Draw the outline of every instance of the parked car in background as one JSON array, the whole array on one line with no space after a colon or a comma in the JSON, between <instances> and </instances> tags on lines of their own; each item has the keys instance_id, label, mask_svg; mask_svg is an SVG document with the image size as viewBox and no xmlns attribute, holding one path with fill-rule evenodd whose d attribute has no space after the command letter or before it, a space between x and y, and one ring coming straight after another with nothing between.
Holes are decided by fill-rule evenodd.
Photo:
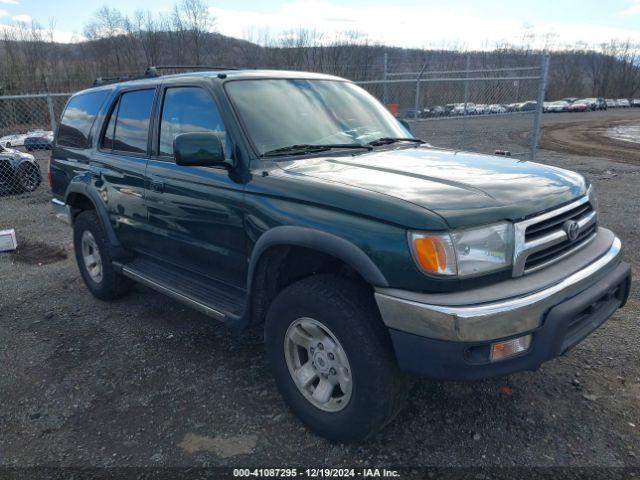
<instances>
[{"instance_id":1,"label":"parked car in background","mask_svg":"<svg viewBox=\"0 0 640 480\"><path fill-rule=\"evenodd\" d=\"M43 131L41 132L34 133L27 137L24 142L24 146L28 151L39 150L51 150L53 141L54 135L52 131Z\"/></svg>"},{"instance_id":2,"label":"parked car in background","mask_svg":"<svg viewBox=\"0 0 640 480\"><path fill-rule=\"evenodd\" d=\"M482 104L480 105L476 105L476 113L479 114L488 114L492 113L491 110L491 105L487 104Z\"/></svg>"},{"instance_id":3,"label":"parked car in background","mask_svg":"<svg viewBox=\"0 0 640 480\"><path fill-rule=\"evenodd\" d=\"M454 116L457 115L465 115L466 110L466 115L470 115L475 114L475 110L476 106L474 103L468 102L465 110L465 103L461 103L455 104L455 107L450 111L450 115Z\"/></svg>"},{"instance_id":4,"label":"parked car in background","mask_svg":"<svg viewBox=\"0 0 640 480\"><path fill-rule=\"evenodd\" d=\"M596 110L607 110L607 103L604 98L600 97L599 97L597 98L596 99Z\"/></svg>"},{"instance_id":5,"label":"parked car in background","mask_svg":"<svg viewBox=\"0 0 640 480\"><path fill-rule=\"evenodd\" d=\"M612 99L606 99L606 104L607 108L617 108L618 105L617 104L616 100Z\"/></svg>"},{"instance_id":6,"label":"parked car in background","mask_svg":"<svg viewBox=\"0 0 640 480\"><path fill-rule=\"evenodd\" d=\"M505 106L498 104L493 104L489 106L489 113L494 114L498 114L507 113L507 109Z\"/></svg>"},{"instance_id":7,"label":"parked car in background","mask_svg":"<svg viewBox=\"0 0 640 480\"><path fill-rule=\"evenodd\" d=\"M569 109L570 103L564 100L560 100L558 101L550 102L547 107L547 112L554 113L566 112L570 110Z\"/></svg>"},{"instance_id":8,"label":"parked car in background","mask_svg":"<svg viewBox=\"0 0 640 480\"><path fill-rule=\"evenodd\" d=\"M10 134L12 135L7 135L0 138L0 146L7 148L15 147L24 145L24 141L26 137L26 134Z\"/></svg>"},{"instance_id":9,"label":"parked car in background","mask_svg":"<svg viewBox=\"0 0 640 480\"><path fill-rule=\"evenodd\" d=\"M518 107L521 104L519 103L508 103L510 104L506 104L505 107L507 110L507 112L513 112L517 111Z\"/></svg>"},{"instance_id":10,"label":"parked car in background","mask_svg":"<svg viewBox=\"0 0 640 480\"><path fill-rule=\"evenodd\" d=\"M421 111L414 108L408 108L404 110L403 110L400 117L412 119L414 118L418 118L420 112Z\"/></svg>"},{"instance_id":11,"label":"parked car in background","mask_svg":"<svg viewBox=\"0 0 640 480\"><path fill-rule=\"evenodd\" d=\"M586 103L591 111L595 111L597 108L597 99L595 98L585 98L577 101L577 102Z\"/></svg>"},{"instance_id":12,"label":"parked car in background","mask_svg":"<svg viewBox=\"0 0 640 480\"><path fill-rule=\"evenodd\" d=\"M630 103L628 99L617 99L616 102L617 106L621 108L628 108L630 107Z\"/></svg>"},{"instance_id":13,"label":"parked car in background","mask_svg":"<svg viewBox=\"0 0 640 480\"><path fill-rule=\"evenodd\" d=\"M634 99L632 100L631 101L631 107L640 107L640 99Z\"/></svg>"},{"instance_id":14,"label":"parked car in background","mask_svg":"<svg viewBox=\"0 0 640 480\"><path fill-rule=\"evenodd\" d=\"M30 192L36 189L40 184L42 179L39 166L32 155L20 152L16 150L7 148L0 146L0 194Z\"/></svg>"},{"instance_id":15,"label":"parked car in background","mask_svg":"<svg viewBox=\"0 0 640 480\"><path fill-rule=\"evenodd\" d=\"M577 100L572 103L568 105L568 110L571 112L583 112L590 111L591 109L591 104L588 102L584 100Z\"/></svg>"},{"instance_id":16,"label":"parked car in background","mask_svg":"<svg viewBox=\"0 0 640 480\"><path fill-rule=\"evenodd\" d=\"M447 111L446 111L445 107L441 106L437 105L439 106L434 106L429 109L429 112L428 117L439 117L447 115Z\"/></svg>"},{"instance_id":17,"label":"parked car in background","mask_svg":"<svg viewBox=\"0 0 640 480\"><path fill-rule=\"evenodd\" d=\"M521 103L519 107L518 106L518 111L524 112L529 111L533 111L537 109L537 101L528 101Z\"/></svg>"}]
</instances>

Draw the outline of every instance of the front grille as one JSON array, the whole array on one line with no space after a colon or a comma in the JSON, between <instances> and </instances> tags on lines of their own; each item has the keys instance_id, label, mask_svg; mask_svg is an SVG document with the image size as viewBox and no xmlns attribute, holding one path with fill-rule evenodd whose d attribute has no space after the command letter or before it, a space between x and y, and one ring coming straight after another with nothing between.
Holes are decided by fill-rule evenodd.
<instances>
[{"instance_id":1,"label":"front grille","mask_svg":"<svg viewBox=\"0 0 640 480\"><path fill-rule=\"evenodd\" d=\"M592 239L595 234L597 226L594 224L580 232L577 239L573 241L566 240L560 243L551 246L543 250L534 253L529 256L525 263L525 273L539 269L551 262L559 260L559 257L564 257L567 253L580 248Z\"/></svg>"},{"instance_id":2,"label":"front grille","mask_svg":"<svg viewBox=\"0 0 640 480\"><path fill-rule=\"evenodd\" d=\"M528 227L525 232L525 240L530 241L547 235L557 229L561 229L565 221L570 220L578 220L587 214L593 211L590 203L585 203L565 212L546 220L532 225Z\"/></svg>"},{"instance_id":3,"label":"front grille","mask_svg":"<svg viewBox=\"0 0 640 480\"><path fill-rule=\"evenodd\" d=\"M558 261L583 247L595 238L597 230L597 218L588 195L561 208L515 224L516 230L516 246L514 258L514 276L518 276L538 270ZM579 229L577 238L571 241L564 229L566 221L574 221L578 223Z\"/></svg>"}]
</instances>

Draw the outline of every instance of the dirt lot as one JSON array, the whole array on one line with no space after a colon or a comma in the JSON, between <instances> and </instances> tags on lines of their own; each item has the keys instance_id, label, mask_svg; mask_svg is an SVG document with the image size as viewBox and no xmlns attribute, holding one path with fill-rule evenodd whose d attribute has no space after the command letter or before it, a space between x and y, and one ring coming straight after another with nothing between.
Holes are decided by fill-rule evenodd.
<instances>
[{"instance_id":1,"label":"dirt lot","mask_svg":"<svg viewBox=\"0 0 640 480\"><path fill-rule=\"evenodd\" d=\"M505 378L469 384L417 380L407 406L394 423L365 445L333 445L309 433L286 408L265 368L259 334L235 332L151 290L139 286L128 298L107 305L88 295L74 264L70 229L55 220L49 209L47 188L42 187L32 195L0 198L0 228L15 227L21 248L13 254L0 254L0 466L48 465L87 466L337 466L568 466L640 466L640 365L638 308L640 304L638 289L633 290L628 306L564 358L547 363L539 371L516 374ZM581 171L595 183L600 202L600 222L620 235L636 276L640 270L640 164L617 163L617 150L607 149L607 158L543 150L537 160ZM553 130L578 121L577 116L544 116L548 147L557 141ZM640 111L602 114L598 120L615 121L619 115L640 115Z\"/></svg>"},{"instance_id":2,"label":"dirt lot","mask_svg":"<svg viewBox=\"0 0 640 480\"><path fill-rule=\"evenodd\" d=\"M640 143L613 140L605 134L607 129L618 126L627 125L640 125L640 112L636 109L621 109L599 114L602 112L594 112L577 121L575 114L561 114L558 119L549 119L548 124L543 126L543 132L541 146L548 149L570 153L610 158L640 165Z\"/></svg>"}]
</instances>

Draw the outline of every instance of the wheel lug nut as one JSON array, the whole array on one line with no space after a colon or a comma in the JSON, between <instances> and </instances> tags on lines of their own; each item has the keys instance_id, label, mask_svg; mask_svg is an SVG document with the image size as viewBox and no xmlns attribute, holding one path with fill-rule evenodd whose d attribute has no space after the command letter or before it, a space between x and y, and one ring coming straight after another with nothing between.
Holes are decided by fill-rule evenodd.
<instances>
[{"instance_id":1,"label":"wheel lug nut","mask_svg":"<svg viewBox=\"0 0 640 480\"><path fill-rule=\"evenodd\" d=\"M314 347L311 347L310 350L312 354L315 350Z\"/></svg>"},{"instance_id":2,"label":"wheel lug nut","mask_svg":"<svg viewBox=\"0 0 640 480\"><path fill-rule=\"evenodd\" d=\"M322 350L324 349L324 347L322 343L319 343L318 346L319 349Z\"/></svg>"},{"instance_id":3,"label":"wheel lug nut","mask_svg":"<svg viewBox=\"0 0 640 480\"><path fill-rule=\"evenodd\" d=\"M330 360L334 360L334 356L333 353L328 353L328 357Z\"/></svg>"},{"instance_id":4,"label":"wheel lug nut","mask_svg":"<svg viewBox=\"0 0 640 480\"><path fill-rule=\"evenodd\" d=\"M333 368L330 369L330 374L332 375L336 375L336 370Z\"/></svg>"}]
</instances>

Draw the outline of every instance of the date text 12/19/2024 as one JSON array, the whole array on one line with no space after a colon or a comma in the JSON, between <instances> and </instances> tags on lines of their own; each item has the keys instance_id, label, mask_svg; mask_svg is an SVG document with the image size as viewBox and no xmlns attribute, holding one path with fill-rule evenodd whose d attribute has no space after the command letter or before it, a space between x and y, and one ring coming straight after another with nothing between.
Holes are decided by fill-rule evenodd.
<instances>
[{"instance_id":1,"label":"date text 12/19/2024","mask_svg":"<svg viewBox=\"0 0 640 480\"><path fill-rule=\"evenodd\" d=\"M233 476L237 478L247 477L262 478L361 478L399 478L400 474L397 470L374 468L351 469L331 468L309 468L305 469L287 468L268 468L264 469L259 468L255 469L233 469Z\"/></svg>"}]
</instances>

